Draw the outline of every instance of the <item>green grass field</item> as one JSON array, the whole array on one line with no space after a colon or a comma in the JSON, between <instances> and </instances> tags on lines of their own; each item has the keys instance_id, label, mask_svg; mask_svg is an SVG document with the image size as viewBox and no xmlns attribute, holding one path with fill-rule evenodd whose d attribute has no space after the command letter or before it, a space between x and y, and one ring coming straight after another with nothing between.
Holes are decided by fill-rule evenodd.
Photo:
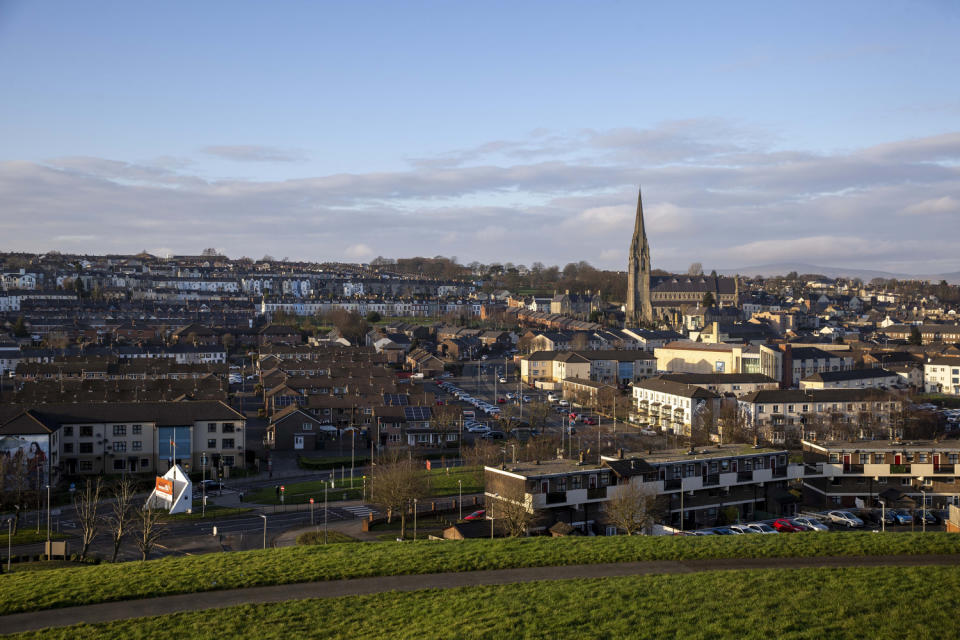
<instances>
[{"instance_id":1,"label":"green grass field","mask_svg":"<svg viewBox=\"0 0 960 640\"><path fill-rule=\"evenodd\" d=\"M798 639L849 638L951 638L956 625L955 611L960 602L960 569L953 567L913 567L731 571L533 583L408 592L242 606L209 611L71 627L15 637L76 639L177 637L185 640L215 637L251 637L282 640L293 638L381 638L421 640L435 638L692 638Z\"/></svg>"},{"instance_id":2,"label":"green grass field","mask_svg":"<svg viewBox=\"0 0 960 640\"><path fill-rule=\"evenodd\" d=\"M310 531L299 535L296 540L298 545L338 544L341 543L353 543L360 541L348 535L338 531L328 531L325 535L322 529L316 531Z\"/></svg>"},{"instance_id":3,"label":"green grass field","mask_svg":"<svg viewBox=\"0 0 960 640\"><path fill-rule=\"evenodd\" d=\"M2 552L5 556L8 540L12 546L27 544L31 544L45 542L47 538L47 533L45 528L40 529L42 530L38 534L34 528L22 528L12 536L8 536L5 530L0 536L0 546L3 547ZM58 540L67 539L66 535L59 533L51 532L51 540Z\"/></svg>"},{"instance_id":4,"label":"green grass field","mask_svg":"<svg viewBox=\"0 0 960 640\"><path fill-rule=\"evenodd\" d=\"M150 561L113 564L0 576L0 614L179 593L381 575L422 574L440 572L613 562L743 557L856 556L903 554L960 554L960 536L944 533L810 533L768 536L664 537L530 538L396 544L334 544L168 558Z\"/></svg>"},{"instance_id":5,"label":"green grass field","mask_svg":"<svg viewBox=\"0 0 960 640\"><path fill-rule=\"evenodd\" d=\"M462 482L462 492L467 495L483 491L483 480L476 467L455 467L447 469L435 469L424 472L431 488L430 496L435 497L446 497L457 496L459 491L458 480ZM284 504L306 504L312 496L316 504L322 504L324 497L324 481L308 481L293 483L281 483L285 487ZM350 478L335 480L335 488L329 489L328 500L332 502L345 499L352 500L362 499L364 480L357 474L352 483ZM245 495L244 501L262 504L280 504L274 487L266 487ZM369 489L369 477L366 487Z\"/></svg>"}]
</instances>

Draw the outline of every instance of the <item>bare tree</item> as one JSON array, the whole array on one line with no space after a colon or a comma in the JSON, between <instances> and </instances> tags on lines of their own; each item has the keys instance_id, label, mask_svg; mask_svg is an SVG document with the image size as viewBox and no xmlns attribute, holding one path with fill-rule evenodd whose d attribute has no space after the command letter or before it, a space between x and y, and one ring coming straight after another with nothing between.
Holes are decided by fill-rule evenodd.
<instances>
[{"instance_id":1,"label":"bare tree","mask_svg":"<svg viewBox=\"0 0 960 640\"><path fill-rule=\"evenodd\" d=\"M145 503L136 513L135 534L135 540L137 547L141 553L141 560L146 560L163 534L162 527L160 520L164 512L159 509L155 509L150 505Z\"/></svg>"},{"instance_id":2,"label":"bare tree","mask_svg":"<svg viewBox=\"0 0 960 640\"><path fill-rule=\"evenodd\" d=\"M751 443L753 439L753 430L749 425L743 413L735 403L724 404L719 412L718 423L718 430L722 444L733 443Z\"/></svg>"},{"instance_id":3,"label":"bare tree","mask_svg":"<svg viewBox=\"0 0 960 640\"><path fill-rule=\"evenodd\" d=\"M694 262L689 266L688 270L687 275L694 276L699 276L703 275L703 268L701 262Z\"/></svg>"},{"instance_id":4,"label":"bare tree","mask_svg":"<svg viewBox=\"0 0 960 640\"><path fill-rule=\"evenodd\" d=\"M464 465L477 468L476 474L479 480L483 480L483 467L496 464L501 457L501 448L489 440L478 439L472 447L463 448Z\"/></svg>"},{"instance_id":5,"label":"bare tree","mask_svg":"<svg viewBox=\"0 0 960 640\"><path fill-rule=\"evenodd\" d=\"M113 501L110 505L111 509L110 513L105 519L111 534L113 549L112 562L116 562L124 536L128 534L133 524L134 516L132 512L132 502L134 495L134 487L131 481L125 478L113 487L112 494Z\"/></svg>"},{"instance_id":6,"label":"bare tree","mask_svg":"<svg viewBox=\"0 0 960 640\"><path fill-rule=\"evenodd\" d=\"M99 477L94 481L87 479L83 490L75 494L73 499L77 522L81 531L81 550L79 556L82 561L86 558L90 545L100 530L101 522L97 514L102 486L102 481Z\"/></svg>"},{"instance_id":7,"label":"bare tree","mask_svg":"<svg viewBox=\"0 0 960 640\"><path fill-rule=\"evenodd\" d=\"M405 534L407 508L414 499L421 499L427 495L428 489L426 475L412 459L404 459L395 456L393 460L377 464L373 469L371 500L374 504L380 505L386 510L388 523L392 521L393 514L398 511L401 515L401 539Z\"/></svg>"},{"instance_id":8,"label":"bare tree","mask_svg":"<svg viewBox=\"0 0 960 640\"><path fill-rule=\"evenodd\" d=\"M655 491L643 488L631 482L608 489L613 494L604 504L604 508L608 521L619 529L624 531L629 535L636 533L649 533L652 528L657 512L656 505L657 497Z\"/></svg>"},{"instance_id":9,"label":"bare tree","mask_svg":"<svg viewBox=\"0 0 960 640\"><path fill-rule=\"evenodd\" d=\"M535 515L532 509L528 504L526 492L518 485L504 491L494 504L491 504L491 515L501 522L508 535L512 537L517 537L525 534Z\"/></svg>"}]
</instances>

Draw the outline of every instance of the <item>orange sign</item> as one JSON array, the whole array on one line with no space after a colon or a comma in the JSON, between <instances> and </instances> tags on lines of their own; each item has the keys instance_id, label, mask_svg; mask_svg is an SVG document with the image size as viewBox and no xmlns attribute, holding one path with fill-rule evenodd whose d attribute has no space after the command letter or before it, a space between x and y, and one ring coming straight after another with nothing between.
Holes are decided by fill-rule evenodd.
<instances>
[{"instance_id":1,"label":"orange sign","mask_svg":"<svg viewBox=\"0 0 960 640\"><path fill-rule=\"evenodd\" d=\"M156 489L157 493L165 494L173 498L173 481L160 477L156 477Z\"/></svg>"}]
</instances>

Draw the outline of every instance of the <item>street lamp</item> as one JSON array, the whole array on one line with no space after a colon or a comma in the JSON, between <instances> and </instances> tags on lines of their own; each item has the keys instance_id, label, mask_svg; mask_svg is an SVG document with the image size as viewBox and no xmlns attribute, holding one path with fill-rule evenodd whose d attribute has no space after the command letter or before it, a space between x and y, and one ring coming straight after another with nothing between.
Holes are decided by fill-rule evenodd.
<instances>
[{"instance_id":1,"label":"street lamp","mask_svg":"<svg viewBox=\"0 0 960 640\"><path fill-rule=\"evenodd\" d=\"M885 532L885 507L886 505L885 500L878 500L881 505L882 512L881 514L882 532Z\"/></svg>"},{"instance_id":2,"label":"street lamp","mask_svg":"<svg viewBox=\"0 0 960 640\"><path fill-rule=\"evenodd\" d=\"M8 556L7 569L8 575L11 570L12 548L12 535L13 517L7 519L8 529Z\"/></svg>"},{"instance_id":3,"label":"street lamp","mask_svg":"<svg viewBox=\"0 0 960 640\"><path fill-rule=\"evenodd\" d=\"M488 511L488 515L491 523L490 535L492 541L494 538L494 519L492 514L493 512L492 508L493 506L493 498L499 499L501 497L496 493L491 495L491 500Z\"/></svg>"},{"instance_id":4,"label":"street lamp","mask_svg":"<svg viewBox=\"0 0 960 640\"><path fill-rule=\"evenodd\" d=\"M925 490L921 489L921 493L923 502L922 505L922 533L925 533L926 525L926 505Z\"/></svg>"},{"instance_id":5,"label":"street lamp","mask_svg":"<svg viewBox=\"0 0 960 640\"><path fill-rule=\"evenodd\" d=\"M413 538L415 542L417 538L417 498L413 498L414 520L414 534Z\"/></svg>"},{"instance_id":6,"label":"street lamp","mask_svg":"<svg viewBox=\"0 0 960 640\"><path fill-rule=\"evenodd\" d=\"M46 540L47 544L47 560L51 559L50 553L51 533L51 487L48 483L46 486L47 492L47 538Z\"/></svg>"},{"instance_id":7,"label":"street lamp","mask_svg":"<svg viewBox=\"0 0 960 640\"><path fill-rule=\"evenodd\" d=\"M462 480L458 479L458 498L459 516L459 520L463 520L462 511Z\"/></svg>"},{"instance_id":8,"label":"street lamp","mask_svg":"<svg viewBox=\"0 0 960 640\"><path fill-rule=\"evenodd\" d=\"M324 544L327 544L327 535L328 527L327 529L328 519L328 493L329 481L325 481L324 488Z\"/></svg>"},{"instance_id":9,"label":"street lamp","mask_svg":"<svg viewBox=\"0 0 960 640\"><path fill-rule=\"evenodd\" d=\"M263 518L264 525L263 526L263 549L266 550L267 524L267 516L264 514L259 514L261 518Z\"/></svg>"}]
</instances>

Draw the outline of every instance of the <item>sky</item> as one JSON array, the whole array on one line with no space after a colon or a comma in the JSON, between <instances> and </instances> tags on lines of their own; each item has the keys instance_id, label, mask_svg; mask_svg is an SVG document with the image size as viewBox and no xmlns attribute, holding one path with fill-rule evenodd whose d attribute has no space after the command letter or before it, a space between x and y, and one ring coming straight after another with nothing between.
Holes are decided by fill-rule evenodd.
<instances>
[{"instance_id":1,"label":"sky","mask_svg":"<svg viewBox=\"0 0 960 640\"><path fill-rule=\"evenodd\" d=\"M960 82L960 4L949 0L862 2L482 2L100 2L0 0L0 251L195 254L210 246L234 257L367 261L375 257L456 256L461 261L563 264L583 260L600 267L625 269L638 189L642 190L653 267L678 270L698 261L709 271L788 261L921 275L960 271Z\"/></svg>"}]
</instances>

